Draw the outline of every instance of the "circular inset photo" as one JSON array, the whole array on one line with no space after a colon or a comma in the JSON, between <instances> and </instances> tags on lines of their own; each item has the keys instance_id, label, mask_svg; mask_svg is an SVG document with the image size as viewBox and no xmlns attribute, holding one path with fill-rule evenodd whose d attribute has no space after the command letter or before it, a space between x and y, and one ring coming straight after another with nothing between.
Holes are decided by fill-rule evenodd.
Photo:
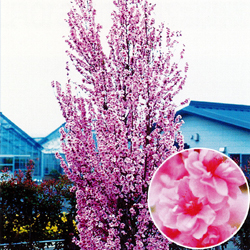
<instances>
[{"instance_id":1,"label":"circular inset photo","mask_svg":"<svg viewBox=\"0 0 250 250\"><path fill-rule=\"evenodd\" d=\"M190 149L179 152L169 158L156 170L150 184L148 196L148 204L153 221L162 234L171 241L183 247L201 249L213 247L221 244L231 238L240 228L244 222L247 216L249 208L249 189L246 178L238 165L231 159L227 156L214 150L203 148L197 149Z\"/></svg>"}]
</instances>

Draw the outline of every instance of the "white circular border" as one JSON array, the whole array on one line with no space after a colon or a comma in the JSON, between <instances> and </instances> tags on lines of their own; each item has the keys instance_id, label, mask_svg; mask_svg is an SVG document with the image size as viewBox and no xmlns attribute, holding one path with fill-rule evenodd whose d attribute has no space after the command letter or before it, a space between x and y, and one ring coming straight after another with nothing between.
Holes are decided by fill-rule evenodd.
<instances>
[{"instance_id":1,"label":"white circular border","mask_svg":"<svg viewBox=\"0 0 250 250\"><path fill-rule=\"evenodd\" d=\"M249 203L248 209L246 212L244 219L241 224L237 229L232 235L222 242L219 243L219 244L206 247L192 247L192 248L188 246L182 245L181 244L176 242L164 234L155 222L153 216L151 212L151 209L148 202L148 207L150 214L152 220L154 224L164 237L168 239L169 241L174 243L179 246L190 249L206 249L211 248L222 245L222 244L226 242L230 239L236 234L238 233L245 221L248 215L250 207L250 198L249 187L248 182L244 173L240 167L240 166L237 165L235 161L234 161L227 155L223 153L213 149L207 148L188 148L190 149L185 149L177 152L172 155L165 160L156 170L153 175L150 182L148 192L148 200L151 188L151 184L155 176L160 168L169 160L176 155L180 154L187 151L196 150L201 150L203 149L212 151L217 153L225 157L235 164L240 171L243 176L244 177L247 188L248 198L248 205Z\"/></svg>"}]
</instances>

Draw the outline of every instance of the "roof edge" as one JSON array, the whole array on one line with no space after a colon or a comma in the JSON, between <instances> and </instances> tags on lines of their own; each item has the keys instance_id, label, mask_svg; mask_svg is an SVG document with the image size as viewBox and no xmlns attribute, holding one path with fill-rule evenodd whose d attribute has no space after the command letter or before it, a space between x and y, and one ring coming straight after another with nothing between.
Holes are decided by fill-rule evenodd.
<instances>
[{"instance_id":1,"label":"roof edge","mask_svg":"<svg viewBox=\"0 0 250 250\"><path fill-rule=\"evenodd\" d=\"M196 115L221 122L231 125L250 130L250 122L247 122L237 119L226 116L216 114L212 112L210 112L206 110L202 110L202 113L198 112L196 107L187 106L178 112L178 114L189 114Z\"/></svg>"},{"instance_id":2,"label":"roof edge","mask_svg":"<svg viewBox=\"0 0 250 250\"><path fill-rule=\"evenodd\" d=\"M41 149L43 149L43 146L41 145L37 142L29 135L25 132L9 119L1 112L0 113L0 117L2 117L4 119L14 127L14 128L19 134L20 135L23 137L27 137L25 138L28 139L29 142Z\"/></svg>"},{"instance_id":3,"label":"roof edge","mask_svg":"<svg viewBox=\"0 0 250 250\"><path fill-rule=\"evenodd\" d=\"M250 113L250 107L249 105L237 104L223 103L213 102L195 101L191 100L193 101L190 101L189 106L192 106L198 108L207 108L205 109L214 108L219 109L236 110L249 111Z\"/></svg>"}]
</instances>

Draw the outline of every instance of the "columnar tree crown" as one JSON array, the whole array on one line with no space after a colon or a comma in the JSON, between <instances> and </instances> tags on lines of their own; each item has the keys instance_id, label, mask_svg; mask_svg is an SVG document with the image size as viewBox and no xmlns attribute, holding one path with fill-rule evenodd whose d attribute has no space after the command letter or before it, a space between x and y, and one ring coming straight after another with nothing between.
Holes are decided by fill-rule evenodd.
<instances>
[{"instance_id":1,"label":"columnar tree crown","mask_svg":"<svg viewBox=\"0 0 250 250\"><path fill-rule=\"evenodd\" d=\"M61 129L62 148L66 156L66 162L57 154L62 161L62 166L65 172L75 184L78 214L77 219L80 238L75 242L83 249L167 249L169 242L157 230L150 218L147 203L147 195L149 183L156 168L169 156L177 151L177 144L180 151L183 147L183 138L180 132L181 120L175 115L176 106L172 100L182 88L186 79L187 63L181 71L178 64L173 61L173 50L178 43L176 37L181 36L181 32L172 32L162 24L158 28L152 16L153 5L144 0L114 0L115 10L112 14L113 24L108 35L109 55L104 54L100 39L101 26L95 23L95 11L91 0L76 0L68 15L67 21L70 28L70 32L67 42L70 48L67 53L71 61L66 66L68 79L64 90L58 82L51 83L56 88L57 98L66 121L65 129ZM72 64L79 73L83 82L75 83L70 79L69 70ZM179 59L183 58L184 49L180 52Z\"/></svg>"}]
</instances>

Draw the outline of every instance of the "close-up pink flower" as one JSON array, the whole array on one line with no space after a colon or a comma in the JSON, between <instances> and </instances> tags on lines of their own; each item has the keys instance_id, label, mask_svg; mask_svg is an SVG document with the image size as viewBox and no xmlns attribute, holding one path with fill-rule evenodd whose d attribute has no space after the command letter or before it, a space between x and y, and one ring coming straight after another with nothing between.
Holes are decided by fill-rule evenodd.
<instances>
[{"instance_id":1,"label":"close-up pink flower","mask_svg":"<svg viewBox=\"0 0 250 250\"><path fill-rule=\"evenodd\" d=\"M208 204L204 203L204 200L194 196L189 188L189 178L185 177L178 182L178 187L169 189L163 188L159 196L159 205L162 207L159 211L159 216L164 226L170 228L175 229L193 236L194 238L199 239L204 235L207 231L208 226L212 224L216 216L216 214L212 208Z\"/></svg>"},{"instance_id":2,"label":"close-up pink flower","mask_svg":"<svg viewBox=\"0 0 250 250\"><path fill-rule=\"evenodd\" d=\"M168 159L158 168L153 177L150 185L148 197L148 203L152 219L162 234L174 242L184 247L201 248L211 247L222 243L234 235L239 229L246 217L249 206L249 191L246 180L243 173L237 165L229 158L219 152L208 149L190 149L178 153ZM241 190L243 186L248 188L244 194Z\"/></svg>"},{"instance_id":3,"label":"close-up pink flower","mask_svg":"<svg viewBox=\"0 0 250 250\"><path fill-rule=\"evenodd\" d=\"M207 197L210 203L214 204L218 203L223 202L225 197L229 197L236 198L240 191L239 186L243 185L245 181L244 177L236 165L232 160L221 155L214 151L205 149L201 149L200 152L196 151L190 153L189 157L185 161L185 167L191 176L190 187L195 196L200 197Z\"/></svg>"}]
</instances>

